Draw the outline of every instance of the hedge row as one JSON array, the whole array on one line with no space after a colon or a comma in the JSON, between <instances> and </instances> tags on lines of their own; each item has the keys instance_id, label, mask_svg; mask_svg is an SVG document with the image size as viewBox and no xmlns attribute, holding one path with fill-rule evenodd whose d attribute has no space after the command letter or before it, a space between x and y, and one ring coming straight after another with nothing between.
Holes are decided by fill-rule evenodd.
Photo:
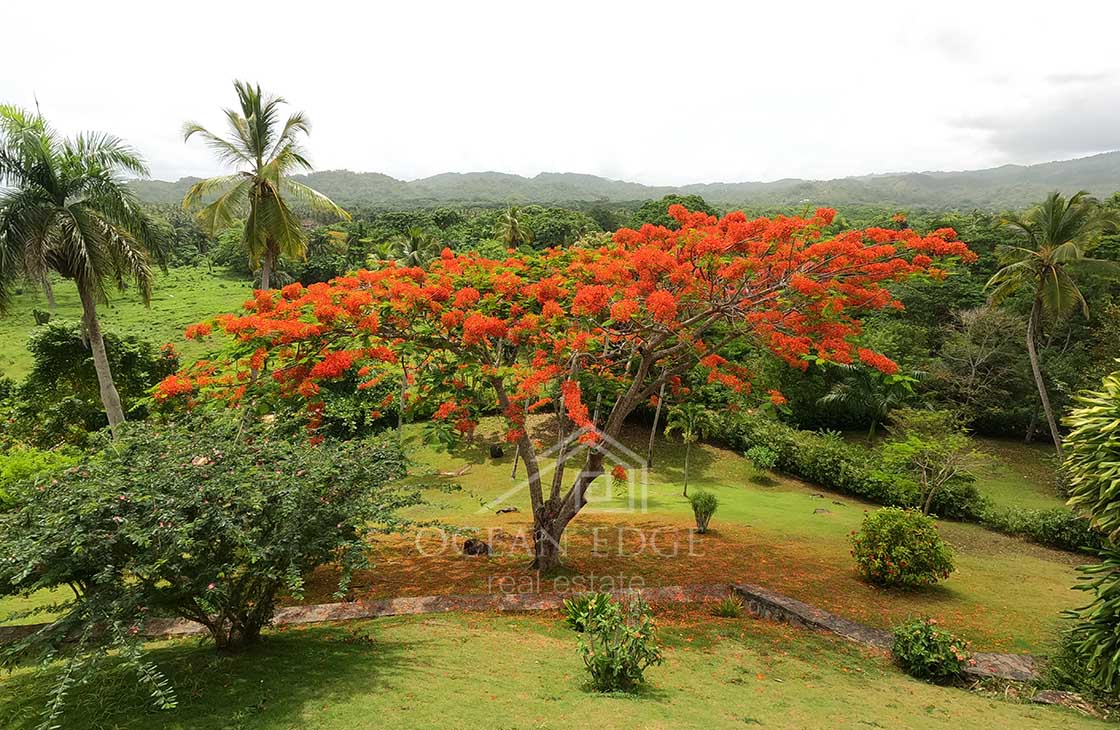
<instances>
[{"instance_id":1,"label":"hedge row","mask_svg":"<svg viewBox=\"0 0 1120 730\"><path fill-rule=\"evenodd\" d=\"M711 436L744 453L752 447L764 446L775 454L775 469L832 490L852 495L885 506L918 507L918 490L906 475L889 471L874 450L847 442L838 433L822 433L799 430L774 420L734 414L725 414L716 418ZM1064 507L1047 510L996 509L979 493L974 484L963 482L942 490L935 498L932 511L941 517L979 523L998 531L1017 536L1048 546L1066 550L1082 551L1100 544L1099 535L1088 527L1088 522Z\"/></svg>"}]
</instances>

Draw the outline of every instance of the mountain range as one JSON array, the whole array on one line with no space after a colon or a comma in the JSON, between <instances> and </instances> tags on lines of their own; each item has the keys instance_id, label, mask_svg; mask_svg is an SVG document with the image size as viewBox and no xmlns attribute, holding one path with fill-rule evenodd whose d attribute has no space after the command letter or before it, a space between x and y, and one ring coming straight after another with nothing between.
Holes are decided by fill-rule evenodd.
<instances>
[{"instance_id":1,"label":"mountain range","mask_svg":"<svg viewBox=\"0 0 1120 730\"><path fill-rule=\"evenodd\" d=\"M295 177L340 203L350 207L389 208L444 205L475 205L488 206L521 203L554 204L627 203L665 196L671 193L700 195L718 207L762 209L807 205L818 206L865 205L942 210L1009 209L1027 207L1052 190L1068 192L1084 189L1102 198L1120 190L1120 150L1081 158L1030 165L1010 165L970 171L890 173L822 180L784 179L770 182L702 183L679 186L652 186L577 173L542 173L532 177L496 172L446 173L406 182L380 173L359 173L343 170L322 171ZM183 178L177 181L140 180L130 183L143 201L155 203L178 203L196 178Z\"/></svg>"}]
</instances>

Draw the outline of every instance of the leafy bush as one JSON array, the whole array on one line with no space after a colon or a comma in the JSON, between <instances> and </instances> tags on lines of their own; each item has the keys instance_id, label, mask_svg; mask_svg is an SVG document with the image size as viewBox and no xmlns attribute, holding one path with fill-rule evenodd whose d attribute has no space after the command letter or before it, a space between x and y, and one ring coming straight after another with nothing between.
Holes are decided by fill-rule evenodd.
<instances>
[{"instance_id":1,"label":"leafy bush","mask_svg":"<svg viewBox=\"0 0 1120 730\"><path fill-rule=\"evenodd\" d=\"M719 504L718 498L713 494L706 491L700 490L689 496L688 499L692 507L697 527L698 533L706 533L711 518L714 514Z\"/></svg>"},{"instance_id":2,"label":"leafy bush","mask_svg":"<svg viewBox=\"0 0 1120 730\"><path fill-rule=\"evenodd\" d=\"M129 424L109 447L59 474L48 488L19 489L20 507L0 514L0 585L25 595L44 589L70 587L76 596L52 610L62 615L45 628L4 649L3 658L9 664L33 657L52 659L63 637L81 637L54 697L61 700L77 669L87 670L111 646L123 656L140 657L144 623L152 616L182 617L204 625L219 648L233 651L256 642L272 617L279 592L299 598L307 572L330 562L340 565L339 594L345 593L353 570L366 565L366 538L373 526L385 530L399 524L396 509L418 502L415 493L386 486L386 482L404 474L405 460L391 441L308 444L280 439L264 427L250 427L239 433L234 426L196 421L179 425ZM136 664L160 706L168 701L151 666Z\"/></svg>"},{"instance_id":3,"label":"leafy bush","mask_svg":"<svg viewBox=\"0 0 1120 730\"><path fill-rule=\"evenodd\" d=\"M1076 400L1078 407L1065 419L1065 423L1073 429L1067 438L1068 446L1064 465L1069 480L1070 506L1089 515L1092 525L1106 535L1114 543L1120 542L1120 471L1115 467L1120 460L1120 441L1116 438L1120 430L1120 370L1103 379L1100 391L1083 393Z\"/></svg>"},{"instance_id":4,"label":"leafy bush","mask_svg":"<svg viewBox=\"0 0 1120 730\"><path fill-rule=\"evenodd\" d=\"M778 456L776 452L767 446L761 445L756 445L746 450L745 455L748 460L757 468L761 470L772 470L776 465Z\"/></svg>"},{"instance_id":5,"label":"leafy bush","mask_svg":"<svg viewBox=\"0 0 1120 730\"><path fill-rule=\"evenodd\" d=\"M596 689L602 692L631 690L644 681L644 672L649 666L661 663L662 658L655 634L655 626L650 608L640 597L635 596L621 601L610 600L604 608L593 616L580 637L579 650Z\"/></svg>"},{"instance_id":6,"label":"leafy bush","mask_svg":"<svg viewBox=\"0 0 1120 730\"><path fill-rule=\"evenodd\" d=\"M612 599L610 594L597 592L584 592L564 601L565 624L578 633L586 632L588 626L594 624L603 613L608 610Z\"/></svg>"},{"instance_id":7,"label":"leafy bush","mask_svg":"<svg viewBox=\"0 0 1120 730\"><path fill-rule=\"evenodd\" d=\"M893 631L892 653L902 669L915 678L935 682L942 682L958 677L970 661L967 644L947 631L937 628L935 619L915 619L897 626Z\"/></svg>"},{"instance_id":8,"label":"leafy bush","mask_svg":"<svg viewBox=\"0 0 1120 730\"><path fill-rule=\"evenodd\" d=\"M949 576L954 569L952 551L942 540L932 519L919 512L897 508L884 508L865 515L861 528L851 533L850 539L859 572L867 579L877 584L888 586L917 587L932 584Z\"/></svg>"},{"instance_id":9,"label":"leafy bush","mask_svg":"<svg viewBox=\"0 0 1120 730\"><path fill-rule=\"evenodd\" d=\"M716 604L713 613L716 616L726 618L739 618L742 614L744 610L744 605L741 599L735 595L729 595Z\"/></svg>"}]
</instances>

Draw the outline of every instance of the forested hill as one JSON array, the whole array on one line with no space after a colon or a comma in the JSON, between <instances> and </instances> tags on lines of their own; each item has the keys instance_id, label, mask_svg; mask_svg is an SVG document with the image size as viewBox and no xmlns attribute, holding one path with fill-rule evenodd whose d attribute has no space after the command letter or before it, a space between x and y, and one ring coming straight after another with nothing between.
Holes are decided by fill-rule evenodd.
<instances>
[{"instance_id":1,"label":"forested hill","mask_svg":"<svg viewBox=\"0 0 1120 730\"><path fill-rule=\"evenodd\" d=\"M628 202L660 197L669 193L696 194L721 207L765 208L804 205L844 206L857 204L936 209L1016 209L1035 203L1051 190L1073 191L1084 189L1103 197L1120 190L1120 150L1078 159L1026 166L1012 165L974 171L883 174L823 181L788 179L765 183L755 182L695 184L677 187L645 185L574 173L543 173L531 178L497 172L447 173L412 181L402 181L380 173L355 173L343 170L318 172L298 178L342 204L391 207L454 204L500 205L512 202L552 204L580 202ZM180 201L194 178L184 178L176 182L138 181L131 183L143 200L168 204Z\"/></svg>"}]
</instances>

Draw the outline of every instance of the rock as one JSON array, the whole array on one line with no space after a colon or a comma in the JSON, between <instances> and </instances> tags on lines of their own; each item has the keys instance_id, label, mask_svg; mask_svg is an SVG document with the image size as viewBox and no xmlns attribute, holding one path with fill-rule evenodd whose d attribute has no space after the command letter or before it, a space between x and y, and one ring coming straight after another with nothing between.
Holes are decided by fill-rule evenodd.
<instances>
[{"instance_id":1,"label":"rock","mask_svg":"<svg viewBox=\"0 0 1120 730\"><path fill-rule=\"evenodd\" d=\"M1101 712L1077 693L1057 690L1044 690L1038 692L1031 697L1031 701L1040 704L1057 705L1073 709L1091 717L1102 718Z\"/></svg>"},{"instance_id":2,"label":"rock","mask_svg":"<svg viewBox=\"0 0 1120 730\"><path fill-rule=\"evenodd\" d=\"M1030 699L1034 702L1043 704L1069 706L1072 703L1078 703L1082 702L1082 698L1078 694L1071 692L1056 690L1042 690L1033 695Z\"/></svg>"},{"instance_id":3,"label":"rock","mask_svg":"<svg viewBox=\"0 0 1120 730\"><path fill-rule=\"evenodd\" d=\"M845 506L843 502L834 500L832 503L833 504L839 506Z\"/></svg>"},{"instance_id":4,"label":"rock","mask_svg":"<svg viewBox=\"0 0 1120 730\"><path fill-rule=\"evenodd\" d=\"M831 514L831 511L827 509L823 508L818 508L814 510L814 514Z\"/></svg>"},{"instance_id":5,"label":"rock","mask_svg":"<svg viewBox=\"0 0 1120 730\"><path fill-rule=\"evenodd\" d=\"M468 538L463 545L463 552L465 555L480 556L489 556L491 553L491 547L484 541L477 538Z\"/></svg>"},{"instance_id":6,"label":"rock","mask_svg":"<svg viewBox=\"0 0 1120 730\"><path fill-rule=\"evenodd\" d=\"M507 506L496 510L496 514L502 514L515 513L519 512L518 508L513 506Z\"/></svg>"},{"instance_id":7,"label":"rock","mask_svg":"<svg viewBox=\"0 0 1120 730\"><path fill-rule=\"evenodd\" d=\"M812 493L808 496L811 498L823 498L823 495L819 493Z\"/></svg>"},{"instance_id":8,"label":"rock","mask_svg":"<svg viewBox=\"0 0 1120 730\"><path fill-rule=\"evenodd\" d=\"M489 446L489 454L491 458L496 459L502 458L504 456L504 452L500 444L493 444Z\"/></svg>"}]
</instances>

